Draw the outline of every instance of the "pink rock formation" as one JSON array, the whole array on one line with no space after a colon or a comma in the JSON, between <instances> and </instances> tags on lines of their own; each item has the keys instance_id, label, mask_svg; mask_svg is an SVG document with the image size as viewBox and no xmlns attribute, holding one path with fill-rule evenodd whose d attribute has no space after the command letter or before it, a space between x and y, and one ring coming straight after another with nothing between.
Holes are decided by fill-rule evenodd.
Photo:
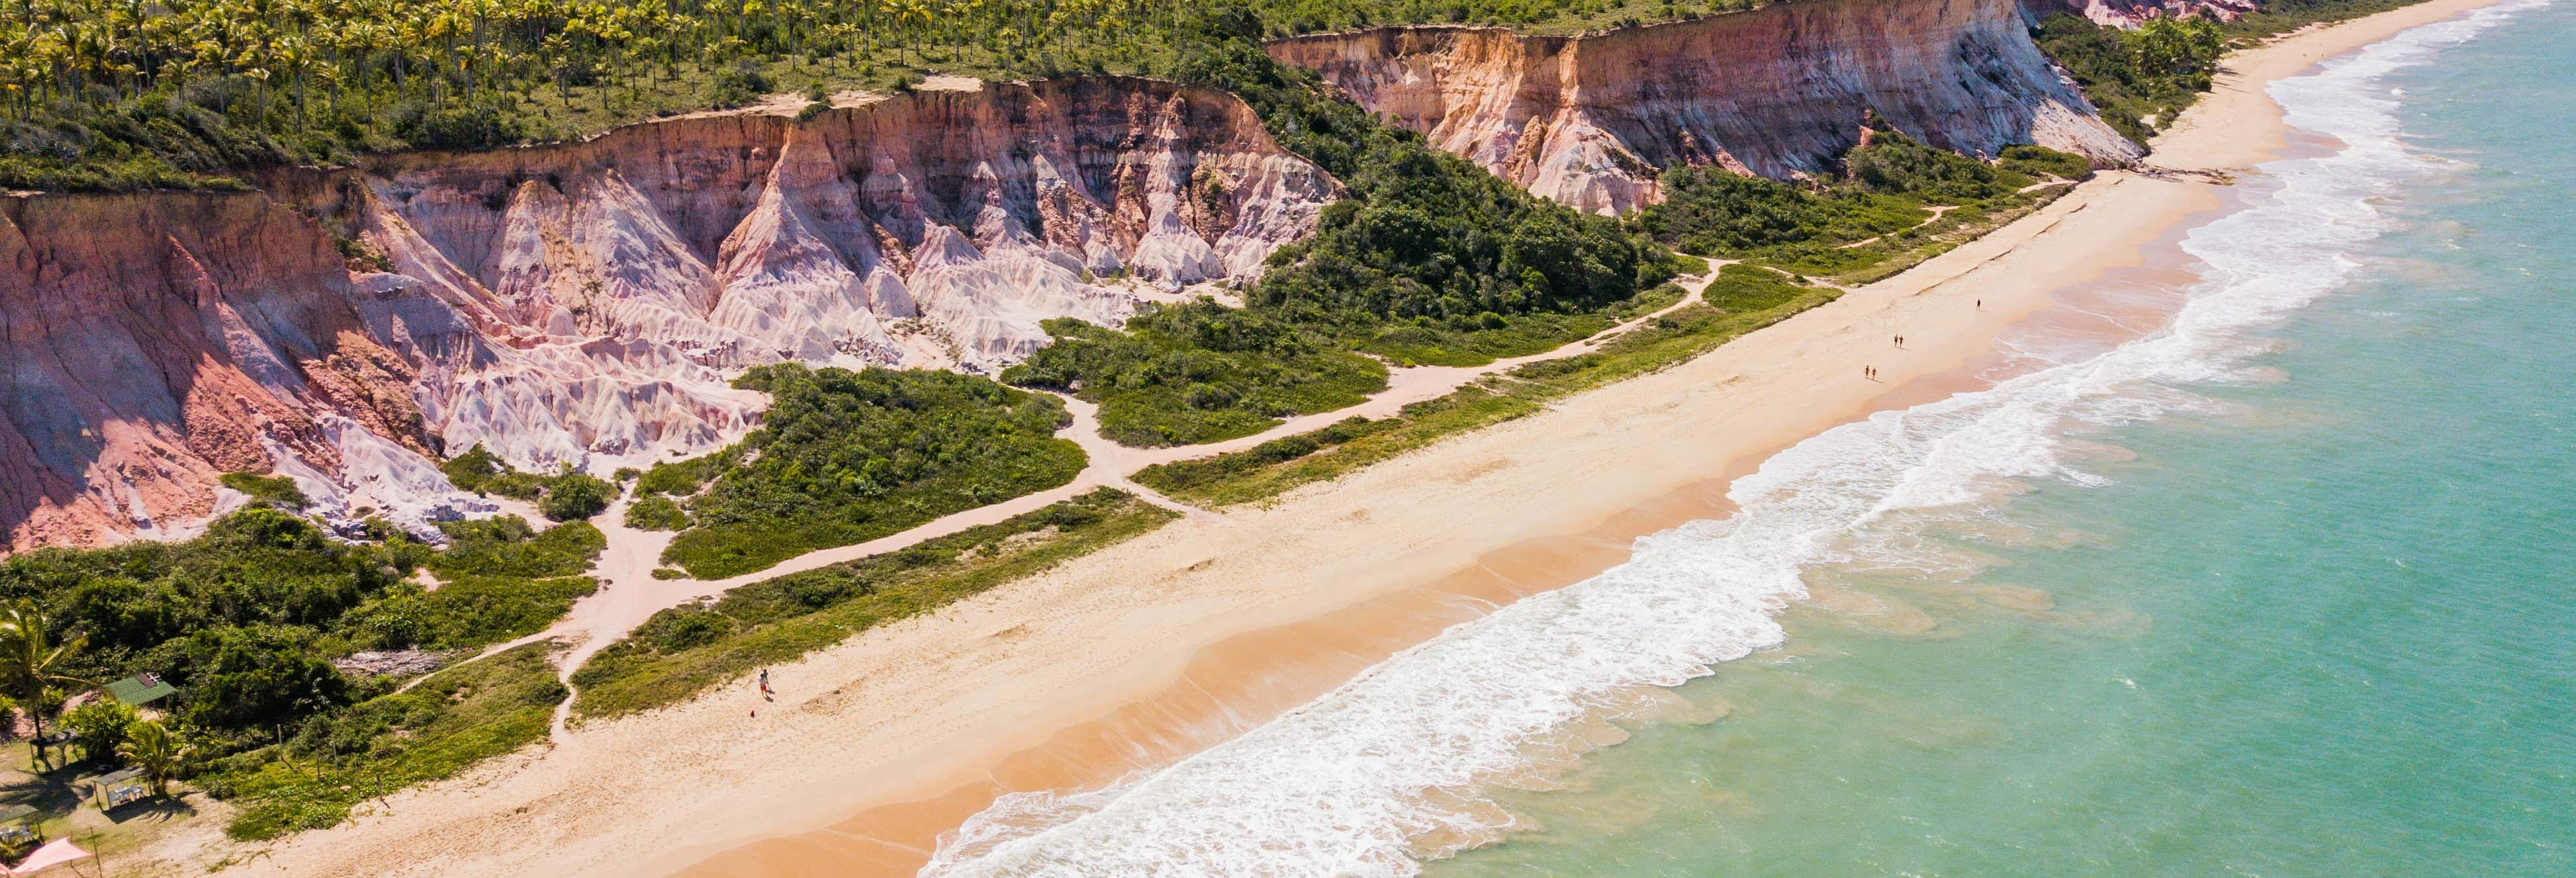
<instances>
[{"instance_id":1,"label":"pink rock formation","mask_svg":"<svg viewBox=\"0 0 2576 878\"><path fill-rule=\"evenodd\" d=\"M784 360L993 370L1035 350L1048 317L1113 322L1133 312L1135 294L1098 278L1115 273L1166 287L1255 274L1270 251L1307 233L1339 185L1272 142L1251 110L1230 95L1142 79L1102 77L931 91L837 108L806 121L756 113L705 115L628 126L580 143L469 153L376 156L360 168L272 173L260 193L0 198L0 362L11 382L0 402L0 520L10 548L170 533L219 509L215 475L234 470L293 474L328 515L370 505L412 525L478 508L439 477L430 455L480 442L523 468L651 460L713 448L750 428L764 400L725 382L745 367ZM390 258L391 271L344 262L332 235L358 237Z\"/></svg>"},{"instance_id":2,"label":"pink rock formation","mask_svg":"<svg viewBox=\"0 0 2576 878\"><path fill-rule=\"evenodd\" d=\"M1318 71L1363 106L1426 134L1430 141L1550 198L1587 210L1612 214L1656 201L1655 173L1675 163L1714 164L1739 172L1781 177L1820 172L1856 141L1866 112L1874 110L1900 130L1935 146L1987 156L2010 144L2035 143L2113 163L2136 159L2142 150L2106 126L2030 42L2017 0L1803 0L1694 20L1571 37L1527 36L1496 28L1446 26L1393 28L1283 39L1268 45L1275 59Z\"/></svg>"},{"instance_id":3,"label":"pink rock formation","mask_svg":"<svg viewBox=\"0 0 2576 878\"><path fill-rule=\"evenodd\" d=\"M369 337L354 301L364 295L328 239L309 218L256 195L153 194L73 197L22 197L0 200L0 370L9 377L0 401L0 511L11 544L96 542L134 533L154 534L216 510L215 477L227 471L270 471L291 462L320 471L345 471L352 455L373 459L390 452L416 460L434 441L413 401L413 366ZM411 498L432 505L444 499L424 491ZM341 491L324 491L325 508Z\"/></svg>"}]
</instances>

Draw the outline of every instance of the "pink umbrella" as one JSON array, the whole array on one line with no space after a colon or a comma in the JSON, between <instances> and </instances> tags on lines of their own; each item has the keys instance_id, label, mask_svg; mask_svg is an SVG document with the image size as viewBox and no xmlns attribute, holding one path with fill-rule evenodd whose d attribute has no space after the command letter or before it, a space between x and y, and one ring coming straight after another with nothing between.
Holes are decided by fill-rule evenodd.
<instances>
[{"instance_id":1,"label":"pink umbrella","mask_svg":"<svg viewBox=\"0 0 2576 878\"><path fill-rule=\"evenodd\" d=\"M8 869L6 874L13 876L33 874L48 868L91 857L91 853L79 848L68 838L60 838L41 846L19 865Z\"/></svg>"}]
</instances>

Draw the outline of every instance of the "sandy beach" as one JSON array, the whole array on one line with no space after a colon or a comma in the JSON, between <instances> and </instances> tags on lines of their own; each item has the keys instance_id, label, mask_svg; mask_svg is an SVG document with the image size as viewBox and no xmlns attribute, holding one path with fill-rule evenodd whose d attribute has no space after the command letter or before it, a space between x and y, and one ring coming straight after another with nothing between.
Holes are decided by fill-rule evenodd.
<instances>
[{"instance_id":1,"label":"sandy beach","mask_svg":"<svg viewBox=\"0 0 2576 878\"><path fill-rule=\"evenodd\" d=\"M1724 484L1776 451L1838 424L1994 380L1997 340L2032 319L2067 319L2059 304L2110 282L2177 281L2184 262L2172 236L2226 204L2229 179L2292 146L2265 84L2395 33L2496 1L2434 0L2369 18L2307 31L2230 56L2216 90L2156 141L2147 168L2102 174L2040 211L1980 240L1672 369L1567 399L1548 412L1461 437L1264 505L1189 516L1155 532L926 616L885 627L772 672L775 703L740 685L675 708L569 729L551 745L495 761L458 779L394 795L342 825L258 849L214 845L198 857L233 861L226 875L540 876L831 876L912 874L940 834L1002 792L1097 785L1223 740L1327 690L1378 660L1517 596L1573 583L1625 558L1634 537L1723 511Z\"/></svg>"}]
</instances>

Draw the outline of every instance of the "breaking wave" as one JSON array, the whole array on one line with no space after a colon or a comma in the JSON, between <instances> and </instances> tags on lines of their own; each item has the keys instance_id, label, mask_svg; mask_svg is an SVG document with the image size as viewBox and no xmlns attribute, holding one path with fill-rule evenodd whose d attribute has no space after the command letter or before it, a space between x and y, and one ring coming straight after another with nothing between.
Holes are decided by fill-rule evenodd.
<instances>
[{"instance_id":1,"label":"breaking wave","mask_svg":"<svg viewBox=\"0 0 2576 878\"><path fill-rule=\"evenodd\" d=\"M2256 332L2346 283L2362 266L2344 254L2390 227L2372 200L2446 166L2406 151L2383 75L2463 41L2534 0L2411 31L2271 89L2293 126L2340 141L2332 154L2273 162L2248 187L2245 207L2188 234L2183 248L2203 262L2201 283L2165 330L2080 361L2053 364L1995 386L1831 429L1775 456L1728 491L1739 512L1638 539L1631 560L1576 585L1523 599L1385 660L1333 691L1206 752L1090 792L1008 794L943 839L925 878L980 876L1414 876L1421 858L1495 840L1514 818L1485 797L1497 785L1529 782L1533 764L1582 747L1567 730L1634 707L1643 688L1673 686L1784 639L1774 614L1804 595L1803 572L1827 564L1907 565L1926 521L1988 513L2014 485L2100 482L2075 466L2073 433L2207 407L2188 387L2253 379L2247 360L2266 346Z\"/></svg>"}]
</instances>

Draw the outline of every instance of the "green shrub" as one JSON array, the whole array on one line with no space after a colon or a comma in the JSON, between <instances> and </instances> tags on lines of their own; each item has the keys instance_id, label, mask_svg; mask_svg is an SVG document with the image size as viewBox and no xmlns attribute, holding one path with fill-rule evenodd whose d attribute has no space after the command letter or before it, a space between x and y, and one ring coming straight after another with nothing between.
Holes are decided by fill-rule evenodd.
<instances>
[{"instance_id":1,"label":"green shrub","mask_svg":"<svg viewBox=\"0 0 2576 878\"><path fill-rule=\"evenodd\" d=\"M2015 145L2004 148L1999 155L1998 168L2036 179L2054 177L2078 182L2090 177L2093 171L2091 160L2082 155L2057 151L2033 145Z\"/></svg>"},{"instance_id":2,"label":"green shrub","mask_svg":"<svg viewBox=\"0 0 2576 878\"><path fill-rule=\"evenodd\" d=\"M496 494L520 500L536 500L543 492L547 482L541 477L519 471L478 443L470 447L468 451L441 463L441 471L458 489L481 494Z\"/></svg>"},{"instance_id":3,"label":"green shrub","mask_svg":"<svg viewBox=\"0 0 2576 878\"><path fill-rule=\"evenodd\" d=\"M769 92L773 86L758 65L750 63L737 63L720 68L711 81L707 99L709 105L716 108L734 108L750 104Z\"/></svg>"},{"instance_id":4,"label":"green shrub","mask_svg":"<svg viewBox=\"0 0 2576 878\"><path fill-rule=\"evenodd\" d=\"M638 495L666 494L683 497L696 494L719 473L732 467L741 454L737 445L720 451L678 462L657 463L639 478L636 488Z\"/></svg>"},{"instance_id":5,"label":"green shrub","mask_svg":"<svg viewBox=\"0 0 2576 878\"><path fill-rule=\"evenodd\" d=\"M577 471L567 464L549 477L519 471L478 443L465 452L441 464L442 473L461 490L493 494L537 502L540 513L555 521L587 519L605 508L617 495L617 488L607 481Z\"/></svg>"},{"instance_id":6,"label":"green shrub","mask_svg":"<svg viewBox=\"0 0 2576 878\"><path fill-rule=\"evenodd\" d=\"M64 726L75 734L87 759L93 762L106 762L115 758L118 747L127 739L128 731L140 718L136 709L111 697L104 697L85 703L69 712L64 719Z\"/></svg>"},{"instance_id":7,"label":"green shrub","mask_svg":"<svg viewBox=\"0 0 2576 878\"><path fill-rule=\"evenodd\" d=\"M548 658L552 644L538 643L435 673L407 692L383 695L297 725L287 742L209 760L194 782L238 808L226 832L236 840L266 840L296 831L327 827L345 820L355 804L417 783L449 777L483 760L547 738L554 708L568 695Z\"/></svg>"},{"instance_id":8,"label":"green shrub","mask_svg":"<svg viewBox=\"0 0 2576 878\"><path fill-rule=\"evenodd\" d=\"M393 114L393 133L412 146L420 148L465 150L490 148L518 143L527 136L522 121L495 105L485 103L458 107L428 109L416 104L405 104Z\"/></svg>"},{"instance_id":9,"label":"green shrub","mask_svg":"<svg viewBox=\"0 0 2576 878\"><path fill-rule=\"evenodd\" d=\"M2201 18L2154 18L2134 32L2103 26L2078 16L2058 12L2042 19L2033 35L2043 52L2069 73L2108 124L2130 138L2142 142L2172 120L2208 88L2225 38L2218 26Z\"/></svg>"},{"instance_id":10,"label":"green shrub","mask_svg":"<svg viewBox=\"0 0 2576 878\"><path fill-rule=\"evenodd\" d=\"M603 511L618 491L607 481L574 471L567 466L561 473L549 480L539 504L540 511L550 519L562 521L587 519Z\"/></svg>"},{"instance_id":11,"label":"green shrub","mask_svg":"<svg viewBox=\"0 0 2576 878\"><path fill-rule=\"evenodd\" d=\"M300 511L311 502L293 479L282 475L268 476L238 472L221 475L220 482L223 486L250 496L253 501L290 511Z\"/></svg>"},{"instance_id":12,"label":"green shrub","mask_svg":"<svg viewBox=\"0 0 2576 878\"><path fill-rule=\"evenodd\" d=\"M1709 304L1694 303L1610 339L1587 353L1526 364L1440 398L1406 406L1397 417L1375 420L1349 419L1315 432L1268 442L1245 451L1150 467L1133 475L1136 481L1189 503L1213 507L1266 500L1301 485L1324 481L1461 433L1544 411L1546 403L1574 393L1666 368L1704 353L1732 339L1834 298L1835 289L1799 285L1774 270L1731 264L1706 289Z\"/></svg>"},{"instance_id":13,"label":"green shrub","mask_svg":"<svg viewBox=\"0 0 2576 878\"><path fill-rule=\"evenodd\" d=\"M1065 318L1043 324L1055 340L1023 363L1004 371L1002 380L1015 385L1066 391L1101 405L1102 435L1122 444L1144 446L1200 444L1260 432L1285 417L1355 405L1385 386L1386 367L1368 358L1335 349L1331 341L1253 310L1236 309L1203 300L1176 305L1149 305L1119 331Z\"/></svg>"},{"instance_id":14,"label":"green shrub","mask_svg":"<svg viewBox=\"0 0 2576 878\"><path fill-rule=\"evenodd\" d=\"M1061 402L1050 396L1012 389L981 378L940 371L869 369L862 371L780 364L750 370L735 383L773 396L762 427L716 459L735 462L686 505L693 524L676 537L661 558L699 578L717 578L755 571L807 551L875 539L956 512L1067 484L1086 462L1078 446L1053 434L1071 421ZM657 466L645 482L684 482Z\"/></svg>"},{"instance_id":15,"label":"green shrub","mask_svg":"<svg viewBox=\"0 0 2576 878\"><path fill-rule=\"evenodd\" d=\"M671 531L685 529L690 525L690 519L678 503L666 496L650 495L638 497L627 509L624 522L627 527L651 531Z\"/></svg>"}]
</instances>

